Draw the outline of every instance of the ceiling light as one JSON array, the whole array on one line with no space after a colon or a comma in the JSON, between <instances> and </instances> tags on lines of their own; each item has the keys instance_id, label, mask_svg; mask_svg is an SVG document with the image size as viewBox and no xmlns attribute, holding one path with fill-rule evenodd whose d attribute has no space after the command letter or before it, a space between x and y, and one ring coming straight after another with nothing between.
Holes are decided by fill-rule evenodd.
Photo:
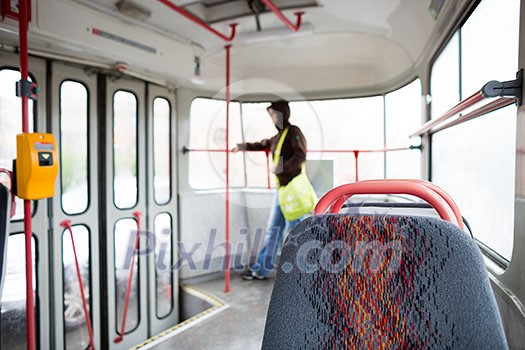
<instances>
[{"instance_id":1,"label":"ceiling light","mask_svg":"<svg viewBox=\"0 0 525 350\"><path fill-rule=\"evenodd\" d=\"M123 14L134 19L142 21L146 21L151 15L151 10L145 7L140 4L127 0L119 0L115 5L118 11Z\"/></svg>"}]
</instances>

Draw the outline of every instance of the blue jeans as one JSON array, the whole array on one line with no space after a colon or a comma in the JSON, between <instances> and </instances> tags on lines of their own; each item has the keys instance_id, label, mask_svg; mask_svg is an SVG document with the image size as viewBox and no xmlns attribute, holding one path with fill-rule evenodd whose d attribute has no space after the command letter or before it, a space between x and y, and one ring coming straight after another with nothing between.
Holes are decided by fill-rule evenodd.
<instances>
[{"instance_id":1,"label":"blue jeans","mask_svg":"<svg viewBox=\"0 0 525 350\"><path fill-rule=\"evenodd\" d=\"M278 252L282 244L284 233L290 231L302 220L308 216L306 215L291 222L286 220L281 211L277 194L275 194L269 216L267 227L267 232L265 238L263 247L259 253L256 262L248 267L253 271L264 277L268 277L270 273L275 267Z\"/></svg>"}]
</instances>

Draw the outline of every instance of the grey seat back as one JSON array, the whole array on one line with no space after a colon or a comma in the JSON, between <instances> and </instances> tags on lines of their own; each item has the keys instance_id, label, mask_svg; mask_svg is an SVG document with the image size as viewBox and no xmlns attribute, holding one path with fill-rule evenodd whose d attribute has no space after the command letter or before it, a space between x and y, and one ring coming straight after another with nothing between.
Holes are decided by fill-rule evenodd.
<instances>
[{"instance_id":1,"label":"grey seat back","mask_svg":"<svg viewBox=\"0 0 525 350\"><path fill-rule=\"evenodd\" d=\"M268 311L262 349L506 349L507 345L500 317L482 257L473 240L454 225L436 218L409 216L328 214L314 216L302 222L289 234L283 249Z\"/></svg>"},{"instance_id":2,"label":"grey seat back","mask_svg":"<svg viewBox=\"0 0 525 350\"><path fill-rule=\"evenodd\" d=\"M0 183L0 300L2 294L3 288L3 284L5 276L6 263L7 255L7 246L9 233L10 211L11 200L9 191L4 185Z\"/></svg>"}]
</instances>

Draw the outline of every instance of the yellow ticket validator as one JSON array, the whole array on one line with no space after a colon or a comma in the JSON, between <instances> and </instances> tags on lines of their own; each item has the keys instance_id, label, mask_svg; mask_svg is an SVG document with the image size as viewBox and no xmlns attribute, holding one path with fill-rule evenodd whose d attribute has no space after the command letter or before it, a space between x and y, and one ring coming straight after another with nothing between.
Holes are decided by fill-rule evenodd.
<instances>
[{"instance_id":1,"label":"yellow ticket validator","mask_svg":"<svg viewBox=\"0 0 525 350\"><path fill-rule=\"evenodd\" d=\"M17 134L17 149L16 170L17 196L23 199L30 200L35 200L53 197L54 195L55 183L58 172L59 159L54 137L52 134L34 133Z\"/></svg>"}]
</instances>

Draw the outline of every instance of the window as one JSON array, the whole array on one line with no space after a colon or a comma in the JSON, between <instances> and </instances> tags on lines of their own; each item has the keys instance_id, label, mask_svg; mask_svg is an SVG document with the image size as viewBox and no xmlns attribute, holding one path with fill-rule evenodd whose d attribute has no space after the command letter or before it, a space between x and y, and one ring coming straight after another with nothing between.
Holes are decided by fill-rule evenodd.
<instances>
[{"instance_id":1,"label":"window","mask_svg":"<svg viewBox=\"0 0 525 350\"><path fill-rule=\"evenodd\" d=\"M137 99L135 95L130 92L120 90L115 93L113 99L113 160L114 176L113 180L114 192L114 202L117 208L122 209L128 209L135 206L138 198L137 159Z\"/></svg>"},{"instance_id":2,"label":"window","mask_svg":"<svg viewBox=\"0 0 525 350\"><path fill-rule=\"evenodd\" d=\"M171 107L167 99L158 97L153 100L153 153L154 165L153 169L154 177L153 185L155 202L160 205L167 204L171 198L171 179L170 175L171 167L171 140L170 135L171 129L170 127Z\"/></svg>"},{"instance_id":3,"label":"window","mask_svg":"<svg viewBox=\"0 0 525 350\"><path fill-rule=\"evenodd\" d=\"M88 185L88 93L86 87L80 83L72 81L64 81L60 87L60 141L61 145L60 154L61 161L60 166L60 170L62 190L61 198L63 211L69 215L82 213L87 209L89 200Z\"/></svg>"},{"instance_id":4,"label":"window","mask_svg":"<svg viewBox=\"0 0 525 350\"><path fill-rule=\"evenodd\" d=\"M418 79L411 83L393 92L386 94L385 99L386 129L386 148L402 148L409 147L415 144L418 140L409 138L409 134L420 127L422 120L421 94L422 95L421 81ZM421 153L418 149L414 150L395 151L386 153L386 178L421 178Z\"/></svg>"},{"instance_id":5,"label":"window","mask_svg":"<svg viewBox=\"0 0 525 350\"><path fill-rule=\"evenodd\" d=\"M26 349L26 295L25 262L24 258L25 246L25 235L21 233L10 235L8 239L8 247L6 261L6 272L1 300L0 325L0 349ZM33 281L33 287L36 291L37 285L35 263L36 259L35 240L34 237L31 242L33 255L32 259ZM34 297L36 311L37 297ZM35 326L38 330L38 321Z\"/></svg>"},{"instance_id":6,"label":"window","mask_svg":"<svg viewBox=\"0 0 525 350\"><path fill-rule=\"evenodd\" d=\"M155 255L156 277L156 314L159 319L166 317L171 313L173 306L173 285L172 281L173 275L172 264L173 266L172 245L172 227L171 216L167 213L159 213L155 219Z\"/></svg>"},{"instance_id":7,"label":"window","mask_svg":"<svg viewBox=\"0 0 525 350\"><path fill-rule=\"evenodd\" d=\"M460 78L459 74L460 70L459 61L459 31L452 38L441 53L434 63L431 72L431 93L432 97L431 104L431 118L437 118L451 108L460 101Z\"/></svg>"},{"instance_id":8,"label":"window","mask_svg":"<svg viewBox=\"0 0 525 350\"><path fill-rule=\"evenodd\" d=\"M12 170L12 162L16 157L16 135L22 132L21 109L21 102L20 98L16 96L15 91L16 82L22 79L19 71L11 69L5 68L0 70L0 141L0 168ZM16 198L16 212L12 220L22 219L24 210L23 200ZM29 99L29 132L33 132L34 116L34 108L33 101ZM10 181L4 173L0 173L0 181L9 188L11 187Z\"/></svg>"},{"instance_id":9,"label":"window","mask_svg":"<svg viewBox=\"0 0 525 350\"><path fill-rule=\"evenodd\" d=\"M114 241L115 259L114 263L115 269L115 291L116 299L115 303L117 320L116 327L116 332L120 335L123 318L126 294L134 249L137 230L137 222L133 219L122 219L116 222L114 232ZM138 271L139 267L138 256L135 256L132 281L126 324L125 333L131 332L138 326L140 318L139 311L139 293L140 289L139 284Z\"/></svg>"},{"instance_id":10,"label":"window","mask_svg":"<svg viewBox=\"0 0 525 350\"><path fill-rule=\"evenodd\" d=\"M189 185L196 189L205 189L224 188L226 181L226 129L226 101L198 98L191 103L190 148L199 151L189 152ZM230 186L235 187L245 187L244 174L244 164L242 152L230 154ZM229 136L231 149L235 146L235 142L241 142L242 138L240 120L240 104L233 101L230 105Z\"/></svg>"},{"instance_id":11,"label":"window","mask_svg":"<svg viewBox=\"0 0 525 350\"><path fill-rule=\"evenodd\" d=\"M86 226L80 225L74 225L72 229L75 245L75 250L74 252L71 237L69 230L65 230L62 235L63 289L63 300L65 339L66 349L86 349L89 345L89 337L85 315L83 308L83 303L75 260L75 251L77 255L85 295L89 311L92 310L90 293L91 289L90 254L90 233Z\"/></svg>"},{"instance_id":12,"label":"window","mask_svg":"<svg viewBox=\"0 0 525 350\"><path fill-rule=\"evenodd\" d=\"M244 138L248 142L255 142L275 135L277 131L266 109L271 104L267 103L242 103L242 122ZM267 159L265 152L245 152L246 174L247 187L257 187L268 188L268 179L272 188L276 186L274 174L268 174L268 162L271 164L273 160L270 154ZM235 140L240 142L242 140Z\"/></svg>"},{"instance_id":13,"label":"window","mask_svg":"<svg viewBox=\"0 0 525 350\"><path fill-rule=\"evenodd\" d=\"M514 213L516 125L516 106L510 106L500 110L437 134L433 136L432 179L455 198L463 214L471 224L474 236L505 258L510 261L513 245ZM455 61L460 63L460 68L451 68L453 72L461 72L461 98L465 98L476 92L489 80L513 80L518 66L518 45L520 2L516 0L503 1L483 0L460 30L461 44ZM433 68L432 80L432 90L433 101L445 100L446 83ZM486 29L487 22L499 30L494 32ZM450 53L449 62L455 62Z\"/></svg>"},{"instance_id":14,"label":"window","mask_svg":"<svg viewBox=\"0 0 525 350\"><path fill-rule=\"evenodd\" d=\"M333 162L334 186L338 186L346 183L355 182L356 178L356 162L353 152L341 153L330 152L330 150L359 150L382 149L384 145L384 102L382 96L372 97L291 103L292 113L291 121L302 129L308 143L309 159L318 159L329 160ZM380 153L361 153L358 158L358 176L359 180L384 178L384 155ZM324 152L312 152L321 150Z\"/></svg>"}]
</instances>

